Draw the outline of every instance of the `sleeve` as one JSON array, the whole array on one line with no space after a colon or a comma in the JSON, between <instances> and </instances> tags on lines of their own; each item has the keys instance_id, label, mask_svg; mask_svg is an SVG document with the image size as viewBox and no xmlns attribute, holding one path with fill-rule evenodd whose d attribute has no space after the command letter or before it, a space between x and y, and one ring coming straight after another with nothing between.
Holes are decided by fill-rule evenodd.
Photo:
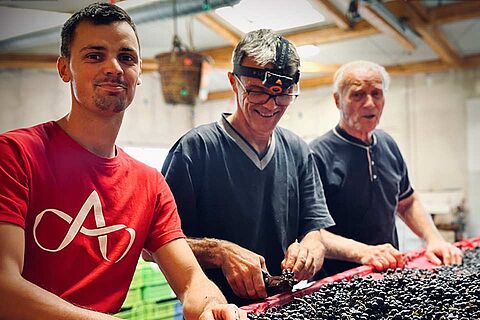
<instances>
[{"instance_id":1,"label":"sleeve","mask_svg":"<svg viewBox=\"0 0 480 320\"><path fill-rule=\"evenodd\" d=\"M412 195L414 191L412 187L409 179L407 166L405 161L399 149L397 144L395 142L395 153L399 163L401 178L399 186L399 201L400 201L407 198Z\"/></svg>"},{"instance_id":2,"label":"sleeve","mask_svg":"<svg viewBox=\"0 0 480 320\"><path fill-rule=\"evenodd\" d=\"M400 154L401 164L403 165L401 166L402 170L402 177L400 183L399 201L407 198L412 195L414 191L410 183L408 175L408 170L405 162L401 156Z\"/></svg>"},{"instance_id":3,"label":"sleeve","mask_svg":"<svg viewBox=\"0 0 480 320\"><path fill-rule=\"evenodd\" d=\"M185 237L181 228L181 224L174 198L164 178L158 173L159 192L157 196L155 208L155 218L150 228L150 232L145 244L145 247L148 251L153 252L168 242L176 239Z\"/></svg>"},{"instance_id":4,"label":"sleeve","mask_svg":"<svg viewBox=\"0 0 480 320\"><path fill-rule=\"evenodd\" d=\"M309 232L316 229L322 229L330 227L335 224L328 210L320 176L316 167L315 162L311 153L307 154L303 169L300 175L301 218L299 232L300 232L299 237L301 239Z\"/></svg>"},{"instance_id":5,"label":"sleeve","mask_svg":"<svg viewBox=\"0 0 480 320\"><path fill-rule=\"evenodd\" d=\"M197 210L197 194L194 183L193 170L193 163L191 159L188 155L188 148L183 144L182 139L174 145L170 151L166 159L162 168L162 172L172 192L178 207L178 211L182 221L182 227L186 235L194 237L199 235L198 227L200 223Z\"/></svg>"},{"instance_id":6,"label":"sleeve","mask_svg":"<svg viewBox=\"0 0 480 320\"><path fill-rule=\"evenodd\" d=\"M4 135L0 135L0 221L18 225L23 228L25 227L25 218L28 210L29 194L29 180L26 172L28 165L18 144Z\"/></svg>"}]
</instances>

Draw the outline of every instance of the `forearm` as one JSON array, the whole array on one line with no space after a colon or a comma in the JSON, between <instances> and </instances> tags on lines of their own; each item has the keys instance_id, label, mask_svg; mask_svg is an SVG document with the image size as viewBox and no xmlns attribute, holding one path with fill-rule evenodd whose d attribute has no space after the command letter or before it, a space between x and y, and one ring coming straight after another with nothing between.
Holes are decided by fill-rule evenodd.
<instances>
[{"instance_id":1,"label":"forearm","mask_svg":"<svg viewBox=\"0 0 480 320\"><path fill-rule=\"evenodd\" d=\"M367 249L367 245L357 241L340 236L334 234L326 230L322 230L321 232L324 245L325 245L325 258L347 261L358 263L362 263L362 256L361 252L363 252Z\"/></svg>"},{"instance_id":2,"label":"forearm","mask_svg":"<svg viewBox=\"0 0 480 320\"><path fill-rule=\"evenodd\" d=\"M182 303L184 307L183 313L186 320L198 319L200 315L206 310L211 309L216 305L221 304L225 304L226 300L220 291L209 279L202 275L191 281L189 289L184 291L185 293L182 298Z\"/></svg>"},{"instance_id":3,"label":"forearm","mask_svg":"<svg viewBox=\"0 0 480 320\"><path fill-rule=\"evenodd\" d=\"M53 319L72 320L88 320L117 319L108 315L99 313L72 305L59 297L25 280L19 275L10 275L3 273L0 279L0 314L0 319L7 319L11 320L20 319L26 319L49 320Z\"/></svg>"},{"instance_id":4,"label":"forearm","mask_svg":"<svg viewBox=\"0 0 480 320\"><path fill-rule=\"evenodd\" d=\"M200 265L205 269L216 268L220 268L224 261L224 251L230 243L228 241L210 238L187 238L187 242L194 254Z\"/></svg>"}]
</instances>

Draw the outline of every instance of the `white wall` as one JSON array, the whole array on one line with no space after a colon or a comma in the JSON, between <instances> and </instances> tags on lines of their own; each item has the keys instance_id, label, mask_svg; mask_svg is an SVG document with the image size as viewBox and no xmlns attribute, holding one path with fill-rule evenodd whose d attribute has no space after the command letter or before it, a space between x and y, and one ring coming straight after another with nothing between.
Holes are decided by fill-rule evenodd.
<instances>
[{"instance_id":1,"label":"white wall","mask_svg":"<svg viewBox=\"0 0 480 320\"><path fill-rule=\"evenodd\" d=\"M467 147L467 116L466 101L475 97L480 97L480 68L471 70L418 75L393 78L382 120L380 126L392 135L397 141L409 166L411 179L416 189L422 191L453 189L460 189L466 192L468 184L467 156L469 149L478 148L480 143L470 143ZM127 112L119 137L119 144L126 146L159 147L170 147L178 138L192 127L218 120L221 112L232 112L235 108L235 101L231 99L202 103L194 107L164 105L160 91L159 77L153 73L143 75L143 83L137 90L137 96ZM70 104L70 95L68 86L62 83L54 70L0 70L0 93L1 97L0 118L0 132L49 120L59 118L68 112ZM307 140L312 139L333 127L338 122L338 116L329 87L320 87L313 89L303 90L297 102L290 107L280 124L292 130ZM473 230L474 234L480 234L480 230Z\"/></svg>"},{"instance_id":2,"label":"white wall","mask_svg":"<svg viewBox=\"0 0 480 320\"><path fill-rule=\"evenodd\" d=\"M44 69L28 70L16 70L0 69L0 94L1 98L0 117L0 132L4 132L15 128L28 126L50 120L60 118L69 112L71 103L69 86L61 81L55 70ZM178 138L193 126L192 117L193 108L183 105L165 105L160 89L159 76L154 73L149 73L142 76L143 84L137 88L136 96L132 104L128 109L119 135L118 141L120 145L141 146L170 147Z\"/></svg>"},{"instance_id":3,"label":"white wall","mask_svg":"<svg viewBox=\"0 0 480 320\"><path fill-rule=\"evenodd\" d=\"M468 181L469 213L467 217L467 232L469 236L480 235L480 96L479 98L475 98L467 100L467 116L468 114L467 127L468 165Z\"/></svg>"}]
</instances>

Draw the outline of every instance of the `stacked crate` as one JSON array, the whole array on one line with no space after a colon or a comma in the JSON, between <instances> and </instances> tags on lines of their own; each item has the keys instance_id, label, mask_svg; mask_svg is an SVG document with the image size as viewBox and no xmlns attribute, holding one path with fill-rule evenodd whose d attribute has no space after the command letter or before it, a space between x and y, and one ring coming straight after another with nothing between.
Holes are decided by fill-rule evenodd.
<instances>
[{"instance_id":1,"label":"stacked crate","mask_svg":"<svg viewBox=\"0 0 480 320\"><path fill-rule=\"evenodd\" d=\"M140 259L133 278L125 301L120 311L116 316L123 319L154 320L183 320L182 307L161 271L155 263L146 262Z\"/></svg>"}]
</instances>

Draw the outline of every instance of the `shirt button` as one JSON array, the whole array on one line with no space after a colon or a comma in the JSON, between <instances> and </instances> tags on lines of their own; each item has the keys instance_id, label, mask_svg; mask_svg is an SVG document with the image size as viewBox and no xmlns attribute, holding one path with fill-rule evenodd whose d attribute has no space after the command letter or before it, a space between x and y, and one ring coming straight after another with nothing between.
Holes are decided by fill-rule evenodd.
<instances>
[{"instance_id":1,"label":"shirt button","mask_svg":"<svg viewBox=\"0 0 480 320\"><path fill-rule=\"evenodd\" d=\"M372 159L371 164L374 165L375 165L375 163Z\"/></svg>"},{"instance_id":2,"label":"shirt button","mask_svg":"<svg viewBox=\"0 0 480 320\"><path fill-rule=\"evenodd\" d=\"M377 175L373 175L373 179L377 179Z\"/></svg>"}]
</instances>

